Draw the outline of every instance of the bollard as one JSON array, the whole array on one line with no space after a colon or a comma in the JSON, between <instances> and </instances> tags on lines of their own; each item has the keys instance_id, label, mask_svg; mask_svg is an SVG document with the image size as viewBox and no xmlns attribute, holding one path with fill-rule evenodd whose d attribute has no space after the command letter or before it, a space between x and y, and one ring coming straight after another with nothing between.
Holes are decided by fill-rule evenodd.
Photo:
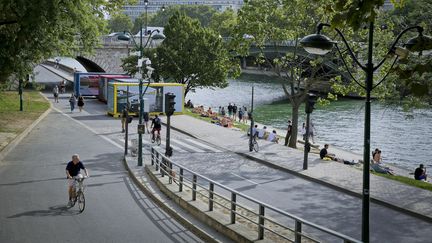
<instances>
[{"instance_id":1,"label":"bollard","mask_svg":"<svg viewBox=\"0 0 432 243\"><path fill-rule=\"evenodd\" d=\"M151 165L154 166L154 151L155 153L153 146L151 149Z\"/></svg>"},{"instance_id":2,"label":"bollard","mask_svg":"<svg viewBox=\"0 0 432 243\"><path fill-rule=\"evenodd\" d=\"M155 149L156 153L156 171L160 170L159 169L159 163L160 165L159 160L159 154Z\"/></svg>"}]
</instances>

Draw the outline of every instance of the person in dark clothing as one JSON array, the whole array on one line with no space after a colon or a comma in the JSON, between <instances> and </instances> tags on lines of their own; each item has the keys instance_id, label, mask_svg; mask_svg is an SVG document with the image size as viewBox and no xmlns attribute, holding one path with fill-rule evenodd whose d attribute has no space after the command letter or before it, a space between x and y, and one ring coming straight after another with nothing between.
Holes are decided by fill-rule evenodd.
<instances>
[{"instance_id":1,"label":"person in dark clothing","mask_svg":"<svg viewBox=\"0 0 432 243\"><path fill-rule=\"evenodd\" d=\"M87 178L89 175L87 169L85 168L83 163L81 162L78 154L74 154L71 161L67 163L66 169L66 173L68 181L69 206L70 205L72 204L72 199L74 195L74 191L75 181L74 177L80 174L80 170L83 169Z\"/></svg>"},{"instance_id":2,"label":"person in dark clothing","mask_svg":"<svg viewBox=\"0 0 432 243\"><path fill-rule=\"evenodd\" d=\"M333 154L329 154L327 150L329 146L328 144L325 144L323 149L321 149L320 154L320 158L323 159L328 158L332 160L335 160L335 155Z\"/></svg>"},{"instance_id":3,"label":"person in dark clothing","mask_svg":"<svg viewBox=\"0 0 432 243\"><path fill-rule=\"evenodd\" d=\"M418 168L417 167L414 173L414 178L417 180L425 180L426 182L427 178L426 169L423 164L420 164Z\"/></svg>"},{"instance_id":4,"label":"person in dark clothing","mask_svg":"<svg viewBox=\"0 0 432 243\"><path fill-rule=\"evenodd\" d=\"M231 104L230 102L227 108L228 110L228 115L231 119L233 111L233 106Z\"/></svg>"},{"instance_id":5,"label":"person in dark clothing","mask_svg":"<svg viewBox=\"0 0 432 243\"><path fill-rule=\"evenodd\" d=\"M237 111L238 107L234 104L232 108L233 114L233 120L236 121L237 113Z\"/></svg>"},{"instance_id":6,"label":"person in dark clothing","mask_svg":"<svg viewBox=\"0 0 432 243\"><path fill-rule=\"evenodd\" d=\"M292 127L291 120L288 120L287 135L286 133L285 141L284 145L287 146L288 146L289 140L291 136L292 131Z\"/></svg>"}]
</instances>

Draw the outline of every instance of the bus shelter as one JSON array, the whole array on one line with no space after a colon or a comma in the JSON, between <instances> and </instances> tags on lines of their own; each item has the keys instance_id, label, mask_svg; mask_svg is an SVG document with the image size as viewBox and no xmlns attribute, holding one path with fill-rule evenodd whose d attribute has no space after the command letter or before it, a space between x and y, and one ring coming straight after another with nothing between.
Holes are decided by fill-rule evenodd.
<instances>
[{"instance_id":1,"label":"bus shelter","mask_svg":"<svg viewBox=\"0 0 432 243\"><path fill-rule=\"evenodd\" d=\"M184 110L184 87L182 84L172 83L150 83L148 88L143 97L144 99L144 112L148 112L151 114L165 114L165 93L172 93L176 95L175 100L175 114L182 114ZM107 102L108 114L118 118L122 111L127 105L129 102L130 111L129 109L131 115L138 115L139 111L139 83L111 82L108 85ZM146 82L143 86L143 92L148 83Z\"/></svg>"}]
</instances>

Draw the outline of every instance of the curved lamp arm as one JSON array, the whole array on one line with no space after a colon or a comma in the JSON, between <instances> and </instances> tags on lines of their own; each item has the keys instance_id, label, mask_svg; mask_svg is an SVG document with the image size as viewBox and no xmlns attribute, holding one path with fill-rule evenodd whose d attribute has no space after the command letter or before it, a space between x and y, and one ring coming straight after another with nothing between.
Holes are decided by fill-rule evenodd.
<instances>
[{"instance_id":1,"label":"curved lamp arm","mask_svg":"<svg viewBox=\"0 0 432 243\"><path fill-rule=\"evenodd\" d=\"M348 73L353 80L361 87L365 89L366 89L366 87L360 83L358 81L353 75L350 71L350 70L340 50L340 49L336 43L335 45L336 47L338 52L341 57L343 63Z\"/></svg>"},{"instance_id":2,"label":"curved lamp arm","mask_svg":"<svg viewBox=\"0 0 432 243\"><path fill-rule=\"evenodd\" d=\"M383 82L390 73L396 63L399 58L399 56L396 56L396 57L393 62L387 73L385 75L377 84L373 86L371 90L375 89L378 86ZM387 59L385 58L382 60L384 61Z\"/></svg>"},{"instance_id":3,"label":"curved lamp arm","mask_svg":"<svg viewBox=\"0 0 432 243\"><path fill-rule=\"evenodd\" d=\"M339 35L342 39L342 40L346 46L348 50L348 52L352 58L356 63L359 67L365 71L366 71L366 67L358 61L357 57L354 54L350 46L346 40L345 36L343 34L338 28L334 28ZM343 57L341 54L341 58L343 59Z\"/></svg>"},{"instance_id":4,"label":"curved lamp arm","mask_svg":"<svg viewBox=\"0 0 432 243\"><path fill-rule=\"evenodd\" d=\"M393 51L396 46L396 45L402 36L407 32L413 29L417 29L418 32L421 37L423 33L423 28L420 26L414 26L405 29L399 34L389 49L388 53L394 52ZM387 58L384 58L381 62L374 67L374 71L376 71L379 67L383 65ZM392 67L394 65L393 63Z\"/></svg>"},{"instance_id":5,"label":"curved lamp arm","mask_svg":"<svg viewBox=\"0 0 432 243\"><path fill-rule=\"evenodd\" d=\"M141 48L146 48L148 44L152 37L152 36L154 33L155 32L159 33L160 31L157 29L155 29L150 32L146 32L150 34L149 35L147 41L143 47Z\"/></svg>"},{"instance_id":6,"label":"curved lamp arm","mask_svg":"<svg viewBox=\"0 0 432 243\"><path fill-rule=\"evenodd\" d=\"M357 57L354 54L350 46L346 40L345 36L343 34L338 28L334 28L335 30L342 39L343 42L346 46L350 55L357 65L365 71L366 71L366 67L358 61ZM321 31L324 26L331 27L331 25L326 23L319 23L317 27L317 34L320 34ZM344 59L342 55L341 54L341 58ZM340 51L339 52L340 54Z\"/></svg>"}]
</instances>

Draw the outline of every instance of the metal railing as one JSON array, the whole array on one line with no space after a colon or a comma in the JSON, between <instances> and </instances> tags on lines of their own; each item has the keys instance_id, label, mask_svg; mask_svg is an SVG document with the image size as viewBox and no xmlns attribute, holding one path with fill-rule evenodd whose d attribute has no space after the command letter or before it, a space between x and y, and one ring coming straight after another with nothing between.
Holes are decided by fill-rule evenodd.
<instances>
[{"instance_id":1,"label":"metal railing","mask_svg":"<svg viewBox=\"0 0 432 243\"><path fill-rule=\"evenodd\" d=\"M250 197L221 184L212 180L176 163L152 147L151 150L151 165L154 166L156 171L160 171L161 177L168 176L170 185L174 181L178 186L178 191L182 192L185 186L192 191L192 201L197 201L197 194L206 200L208 204L208 210L213 211L216 205L220 208L229 212L231 225L241 221L252 224L257 230L257 234L258 240L263 240L265 236L272 238L276 237L291 242L299 243L300 242L321 242L321 241L304 232L304 226L311 229L307 231L315 231L323 233L328 237L332 238L331 242L360 243L361 241L308 221ZM284 223L278 222L273 218L280 218L294 221L294 226L290 228ZM241 200L257 206L257 212L240 202L238 201ZM219 191L225 190L225 193L231 196L222 195L222 193L215 191L215 187L219 187ZM274 215L270 218L269 215L271 211ZM187 177L186 172L190 174Z\"/></svg>"}]
</instances>

